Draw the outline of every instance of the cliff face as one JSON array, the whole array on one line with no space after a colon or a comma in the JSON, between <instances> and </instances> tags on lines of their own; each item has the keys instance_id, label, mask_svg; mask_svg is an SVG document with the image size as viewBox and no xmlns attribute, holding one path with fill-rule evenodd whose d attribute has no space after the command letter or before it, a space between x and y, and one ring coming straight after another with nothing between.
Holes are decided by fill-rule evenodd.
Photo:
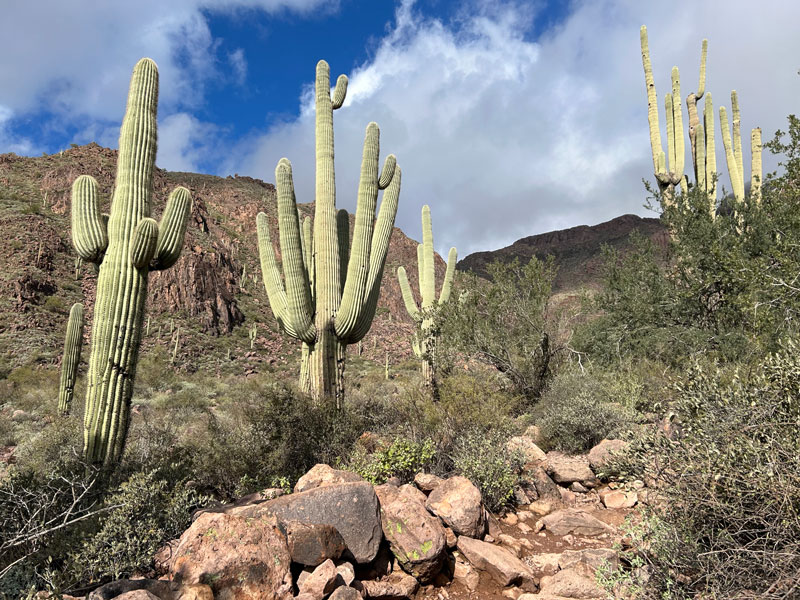
<instances>
[{"instance_id":1,"label":"cliff face","mask_svg":"<svg viewBox=\"0 0 800 600\"><path fill-rule=\"evenodd\" d=\"M498 250L473 253L458 262L457 269L472 272L487 277L487 266L497 260L508 263L517 257L523 264L535 256L541 260L550 255L554 257L558 270L554 284L554 291L571 291L584 286L595 287L599 284L600 269L602 265L601 246L606 245L618 248L624 253L629 247L629 236L634 230L649 238L660 248L665 249L669 239L668 232L658 219L640 217L628 214L594 226L580 226L523 238L504 248Z\"/></svg>"}]
</instances>

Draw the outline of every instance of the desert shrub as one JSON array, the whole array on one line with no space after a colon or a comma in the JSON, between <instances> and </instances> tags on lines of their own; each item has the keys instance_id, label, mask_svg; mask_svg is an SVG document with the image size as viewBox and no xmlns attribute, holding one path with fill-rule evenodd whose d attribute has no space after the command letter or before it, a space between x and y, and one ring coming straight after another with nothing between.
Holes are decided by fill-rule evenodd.
<instances>
[{"instance_id":1,"label":"desert shrub","mask_svg":"<svg viewBox=\"0 0 800 600\"><path fill-rule=\"evenodd\" d=\"M633 547L650 549L642 555L650 565L650 593L653 598L669 592L673 598L700 596L726 599L746 590L755 598L794 598L800 566L800 407L800 357L796 343L785 342L785 347L748 371L695 366L686 379L675 384L676 399L672 406L681 434L672 440L655 430L643 432L625 458L617 459L612 467L620 476L644 478L664 500L653 513L648 527L640 528Z\"/></svg>"},{"instance_id":2,"label":"desert shrub","mask_svg":"<svg viewBox=\"0 0 800 600\"><path fill-rule=\"evenodd\" d=\"M486 507L491 511L496 512L510 504L514 495L514 489L519 480L519 475L524 463L524 459L519 452L512 451L507 448L508 432L501 429L496 429L488 432L477 430L464 435L456 442L452 458L455 471L471 480L479 489Z\"/></svg>"},{"instance_id":3,"label":"desert shrub","mask_svg":"<svg viewBox=\"0 0 800 600\"><path fill-rule=\"evenodd\" d=\"M357 445L344 465L348 469L354 471L373 484L381 484L393 477L397 477L405 483L411 481L416 473L426 470L432 462L436 450L432 440L428 439L422 442L416 442L399 436L388 446L370 454L361 445Z\"/></svg>"},{"instance_id":4,"label":"desert shrub","mask_svg":"<svg viewBox=\"0 0 800 600\"><path fill-rule=\"evenodd\" d=\"M177 537L190 525L192 512L199 507L208 502L208 498L201 496L182 482L172 482L159 478L155 472L135 474L119 486L118 490L107 497L103 506L108 510L103 516L98 530L84 541L80 547L70 555L63 570L65 578L77 584L119 578L137 572L151 572L155 552L166 542Z\"/></svg>"},{"instance_id":5,"label":"desert shrub","mask_svg":"<svg viewBox=\"0 0 800 600\"><path fill-rule=\"evenodd\" d=\"M635 413L614 401L608 390L598 378L575 372L567 372L558 376L545 393L532 414L533 421L539 426L543 441L542 446L546 449L553 449L571 453L578 453L588 451L603 439L618 435L637 419Z\"/></svg>"}]
</instances>

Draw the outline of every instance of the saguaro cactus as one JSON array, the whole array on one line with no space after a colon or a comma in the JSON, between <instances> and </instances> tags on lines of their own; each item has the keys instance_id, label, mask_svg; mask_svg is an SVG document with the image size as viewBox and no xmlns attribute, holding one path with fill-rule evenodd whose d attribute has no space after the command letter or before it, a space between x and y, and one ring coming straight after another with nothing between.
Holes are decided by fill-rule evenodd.
<instances>
[{"instance_id":1,"label":"saguaro cactus","mask_svg":"<svg viewBox=\"0 0 800 600\"><path fill-rule=\"evenodd\" d=\"M371 122L366 131L352 244L349 245L349 218L345 210L336 211L335 198L333 111L341 107L346 96L347 76L340 75L331 98L329 65L321 60L316 67L316 193L313 231L310 218L306 218L301 229L296 203L290 162L284 158L279 161L276 171L279 234L285 287L270 239L267 215L259 212L257 219L259 251L264 282L274 316L284 332L302 341L301 388L320 400L332 398L340 408L344 393L345 347L362 339L369 330L375 313L386 255L397 209L402 174L393 154L388 156L379 176L379 127ZM379 188L386 189L375 224L375 213Z\"/></svg>"},{"instance_id":2,"label":"saguaro cactus","mask_svg":"<svg viewBox=\"0 0 800 600\"><path fill-rule=\"evenodd\" d=\"M158 71L155 62L144 57L134 66L125 116L121 127L116 180L108 219L100 215L96 180L86 175L77 178L72 189L72 238L75 249L84 260L99 264L84 419L84 451L87 461L109 465L117 463L122 455L129 422L129 411L141 337L149 271L169 268L179 259L191 204L189 190L179 187L172 191L159 224L150 217L157 132Z\"/></svg>"},{"instance_id":3,"label":"saguaro cactus","mask_svg":"<svg viewBox=\"0 0 800 600\"><path fill-rule=\"evenodd\" d=\"M75 303L70 310L63 352L59 393L59 412L63 415L68 415L70 411L82 347L83 327L83 304Z\"/></svg>"},{"instance_id":4,"label":"saguaro cactus","mask_svg":"<svg viewBox=\"0 0 800 600\"><path fill-rule=\"evenodd\" d=\"M722 105L719 110L720 124L728 169L731 181L735 201L738 206L745 201L745 188L741 133L741 119L737 93L734 89L731 93L732 129L732 135L728 120L726 108ZM751 131L751 197L756 203L760 202L760 190L762 174L761 143L761 128L756 128Z\"/></svg>"},{"instance_id":5,"label":"saguaro cactus","mask_svg":"<svg viewBox=\"0 0 800 600\"><path fill-rule=\"evenodd\" d=\"M423 242L417 249L419 282L421 301L421 309L417 305L411 290L405 268L399 266L397 273L401 291L407 311L417 324L420 330L420 336L414 340L414 354L422 360L422 370L426 385L433 386L435 381L435 360L436 334L434 329L435 309L449 299L457 256L456 248L451 248L448 255L447 267L438 302L436 298L435 271L432 224L429 205L425 205L422 210Z\"/></svg>"}]
</instances>

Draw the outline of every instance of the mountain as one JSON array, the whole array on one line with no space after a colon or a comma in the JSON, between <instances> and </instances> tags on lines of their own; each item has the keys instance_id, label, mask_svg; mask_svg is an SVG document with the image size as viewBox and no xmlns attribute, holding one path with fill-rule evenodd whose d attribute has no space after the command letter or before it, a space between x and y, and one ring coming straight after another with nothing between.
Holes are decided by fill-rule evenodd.
<instances>
[{"instance_id":1,"label":"mountain","mask_svg":"<svg viewBox=\"0 0 800 600\"><path fill-rule=\"evenodd\" d=\"M634 230L649 238L660 248L665 249L669 238L668 232L658 219L639 217L630 213L593 226L582 226L525 237L504 248L492 251L477 252L469 255L457 263L457 270L470 271L482 277L488 277L487 266L494 261L509 262L517 258L524 264L534 256L542 260L552 254L558 269L554 284L554 292L573 291L582 287L597 287L600 283L600 269L602 265L602 246L607 245L618 249L624 253L630 248L629 236Z\"/></svg>"}]
</instances>

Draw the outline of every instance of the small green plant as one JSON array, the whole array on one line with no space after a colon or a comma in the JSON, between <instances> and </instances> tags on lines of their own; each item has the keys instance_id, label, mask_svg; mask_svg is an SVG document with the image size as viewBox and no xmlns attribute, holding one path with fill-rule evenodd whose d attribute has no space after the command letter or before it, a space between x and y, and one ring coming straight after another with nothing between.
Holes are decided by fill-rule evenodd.
<instances>
[{"instance_id":1,"label":"small green plant","mask_svg":"<svg viewBox=\"0 0 800 600\"><path fill-rule=\"evenodd\" d=\"M415 474L428 468L435 454L436 449L431 439L427 439L421 442L415 442L405 438L398 437L389 446L371 454L366 453L362 446L357 446L351 455L347 467L356 472L368 481L374 484L381 484L393 477L397 477L404 482L412 480Z\"/></svg>"}]
</instances>

